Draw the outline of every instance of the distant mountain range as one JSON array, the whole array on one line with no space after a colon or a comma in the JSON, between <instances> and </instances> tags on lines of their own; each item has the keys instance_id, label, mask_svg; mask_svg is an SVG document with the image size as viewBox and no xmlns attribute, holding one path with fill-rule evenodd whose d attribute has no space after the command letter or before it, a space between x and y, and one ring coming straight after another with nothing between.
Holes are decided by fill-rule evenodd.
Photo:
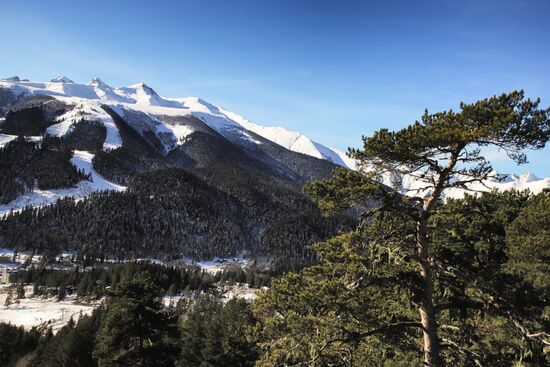
<instances>
[{"instance_id":1,"label":"distant mountain range","mask_svg":"<svg viewBox=\"0 0 550 367\"><path fill-rule=\"evenodd\" d=\"M299 185L311 179L328 178L335 165L357 170L357 162L339 150L320 144L299 133L279 127L267 127L254 123L235 113L196 97L172 98L162 97L146 84L140 83L126 87L114 88L95 77L87 84L78 84L63 75L48 82L33 82L15 77L0 80L0 147L21 135L39 141L44 134L60 137L71 137L76 149L71 163L94 177L93 182L83 181L73 187L44 190L37 189L26 192L11 202L0 204L0 213L30 205L40 205L50 203L63 196L84 197L97 190L123 190L132 174L170 165L192 168L213 167L220 164L241 167L250 172L258 172L269 177ZM505 189L529 189L535 193L550 186L550 179L540 179L529 173L522 175L500 175L495 173L494 178L473 188L483 191L490 188ZM400 189L403 193L411 192L419 184L412 175L403 179ZM465 194L463 190L446 191L446 197L459 197ZM98 149L85 149L93 141L101 140ZM388 185L392 181L390 175L379 178ZM94 122L93 128L85 128L81 121ZM101 159L93 159L99 153Z\"/></svg>"}]
</instances>

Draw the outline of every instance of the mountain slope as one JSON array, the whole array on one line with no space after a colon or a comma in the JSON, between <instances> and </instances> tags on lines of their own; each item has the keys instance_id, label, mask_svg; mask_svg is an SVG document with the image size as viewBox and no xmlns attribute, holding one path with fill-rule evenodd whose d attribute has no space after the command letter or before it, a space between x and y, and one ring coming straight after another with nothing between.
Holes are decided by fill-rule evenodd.
<instances>
[{"instance_id":1,"label":"mountain slope","mask_svg":"<svg viewBox=\"0 0 550 367\"><path fill-rule=\"evenodd\" d=\"M290 131L280 127L267 127L256 124L237 114L196 97L174 98L164 98L147 85L140 83L128 87L114 88L97 78L86 84L75 83L64 75L49 82L30 82L16 77L0 81L0 117L5 116L5 122L0 121L0 143L10 141L12 135L40 136L44 133L62 137L70 135L78 122L84 119L98 122L104 126L106 134L101 152L95 152L94 164L98 164L98 171L123 185L133 173L174 165L190 168L203 168L219 164L229 164L300 184L311 179L320 179L328 177L335 165L358 169L357 162L342 152L315 142L298 132ZM550 186L550 179L522 179L516 175L500 175L495 173L494 178L473 189L485 191L491 188L503 189L516 188L537 192ZM405 194L416 194L420 183L416 176L403 177L399 190ZM445 197L458 197L464 195L464 189L445 193ZM387 184L391 183L390 177L379 178ZM122 138L125 133L127 142Z\"/></svg>"},{"instance_id":2,"label":"mountain slope","mask_svg":"<svg viewBox=\"0 0 550 367\"><path fill-rule=\"evenodd\" d=\"M15 78L0 81L0 225L0 246L53 254L62 251L75 251L95 259L150 257L179 260L184 256L206 259L215 256L264 255L277 257L286 267L296 261L311 260L310 244L352 227L353 219L344 217L326 218L302 191L302 185L308 181L328 178L337 165L357 169L356 162L338 151L315 142L299 133L276 127L264 127L197 97L165 98L143 83L121 88L113 88L97 78L86 84L78 84L63 76L48 82L31 82ZM533 175L498 175L475 189L531 189L534 193L550 186L550 179L539 179ZM404 176L398 189L404 194L415 194L421 183L418 176ZM463 190L446 191L447 198L465 195ZM379 177L382 182L392 185L392 176Z\"/></svg>"}]
</instances>

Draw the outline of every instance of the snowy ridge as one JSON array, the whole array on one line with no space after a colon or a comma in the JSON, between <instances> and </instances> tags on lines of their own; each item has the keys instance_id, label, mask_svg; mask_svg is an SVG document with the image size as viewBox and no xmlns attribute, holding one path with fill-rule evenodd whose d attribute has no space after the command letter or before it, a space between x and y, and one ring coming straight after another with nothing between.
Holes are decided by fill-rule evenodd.
<instances>
[{"instance_id":1,"label":"snowy ridge","mask_svg":"<svg viewBox=\"0 0 550 367\"><path fill-rule=\"evenodd\" d=\"M496 189L500 191L515 190L522 191L527 190L532 193L536 194L545 189L550 188L550 178L538 178L534 174L527 172L521 175L513 174L500 174L494 171L489 174L489 178L482 182L475 182L467 185L468 190L460 188L452 188L444 190L442 194L442 199L459 199L465 196L465 194L476 195ZM420 174L412 174L401 176L389 173L385 173L378 179L384 184L390 187L395 187L400 192L408 196L414 196L423 197L431 193L425 189L426 185L426 178L421 178ZM470 178L465 176L463 177L457 177L456 180L466 180Z\"/></svg>"},{"instance_id":2,"label":"snowy ridge","mask_svg":"<svg viewBox=\"0 0 550 367\"><path fill-rule=\"evenodd\" d=\"M142 83L135 84L127 87L113 88L95 76L89 84L78 84L63 75L46 83L22 81L18 79L0 81L0 87L11 89L17 95L47 94L60 99L70 98L69 102L78 103L81 111L71 112L59 119L62 124L52 128L48 132L55 135L62 135L70 131L71 126L77 119L78 114L83 112L93 118L108 123L110 119L105 116L98 116L101 104L110 105L121 117L124 109L139 111L152 117L161 115L172 116L182 116L191 114L225 136L236 136L255 144L261 143L249 135L247 130L259 135L292 151L331 161L336 164L353 169L357 169L355 161L347 157L345 153L333 148L328 147L311 140L299 132L290 131L280 127L266 127L252 123L243 117L196 97L174 98L164 98L160 96L150 87ZM173 139L166 139L179 142L192 132L172 126L166 126L174 135ZM115 142L108 143L104 149L115 148L119 143L117 138ZM165 148L168 150L176 147L169 143ZM94 109L97 114L91 113Z\"/></svg>"}]
</instances>

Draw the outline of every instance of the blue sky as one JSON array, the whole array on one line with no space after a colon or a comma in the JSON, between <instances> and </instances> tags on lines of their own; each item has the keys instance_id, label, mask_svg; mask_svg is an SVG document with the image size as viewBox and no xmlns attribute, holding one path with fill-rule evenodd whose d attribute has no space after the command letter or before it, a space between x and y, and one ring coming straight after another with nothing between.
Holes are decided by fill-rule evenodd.
<instances>
[{"instance_id":1,"label":"blue sky","mask_svg":"<svg viewBox=\"0 0 550 367\"><path fill-rule=\"evenodd\" d=\"M302 132L321 143L343 149L360 146L360 137L383 127L398 129L418 119L426 107L433 112L457 107L460 101L471 101L516 89L524 89L529 97L540 97L545 108L550 102L550 0L446 1L310 1L290 0L220 1L208 0L184 1L49 1L3 0L0 4L0 76L17 75L34 80L48 80L63 73L77 82L86 82L96 75L112 86L121 86L143 81L165 96L198 96L242 115L257 123L281 126ZM491 152L494 166L504 172L532 171L541 176L550 176L550 148L529 154L530 164L519 168L496 152Z\"/></svg>"}]
</instances>

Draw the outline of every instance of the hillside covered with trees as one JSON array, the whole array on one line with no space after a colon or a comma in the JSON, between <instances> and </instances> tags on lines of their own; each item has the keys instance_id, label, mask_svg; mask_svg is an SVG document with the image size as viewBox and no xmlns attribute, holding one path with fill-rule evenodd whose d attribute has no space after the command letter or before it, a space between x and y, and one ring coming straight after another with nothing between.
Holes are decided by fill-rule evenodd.
<instances>
[{"instance_id":1,"label":"hillside covered with trees","mask_svg":"<svg viewBox=\"0 0 550 367\"><path fill-rule=\"evenodd\" d=\"M112 363L106 356L119 356L118 365L215 366L271 366L301 363L311 366L385 365L390 366L422 365L422 334L416 307L420 299L421 283L413 260L399 249L396 242L375 246L398 223L379 217L367 228L359 228L314 246L319 259L319 264L281 277L253 303L236 299L224 305L207 293L214 281L224 280L224 276L213 277L205 273L183 271L150 264L130 263L105 271L60 271L36 269L18 273L14 281L34 284L44 291L78 292L79 297L100 297L106 294L111 299L90 316L82 316L77 323L71 321L54 336L50 332L26 331L3 324L0 342L2 364L8 364L31 352L33 366L100 366ZM434 274L434 301L444 364L456 366L517 366L544 366L550 363L547 346L550 262L547 255L550 249L550 192L532 196L520 192L495 193L439 204L429 222L434 254L440 262ZM160 308L160 296L178 291L193 292L203 289L204 294L195 299L183 298L175 308ZM136 352L131 346L155 334L155 342ZM143 312L149 312L150 323L146 330L134 322ZM108 330L116 330L125 338L105 334ZM401 226L406 238L414 229ZM142 302L153 302L140 312ZM237 279L229 273L225 280ZM113 291L105 290L105 285L111 285Z\"/></svg>"}]
</instances>

